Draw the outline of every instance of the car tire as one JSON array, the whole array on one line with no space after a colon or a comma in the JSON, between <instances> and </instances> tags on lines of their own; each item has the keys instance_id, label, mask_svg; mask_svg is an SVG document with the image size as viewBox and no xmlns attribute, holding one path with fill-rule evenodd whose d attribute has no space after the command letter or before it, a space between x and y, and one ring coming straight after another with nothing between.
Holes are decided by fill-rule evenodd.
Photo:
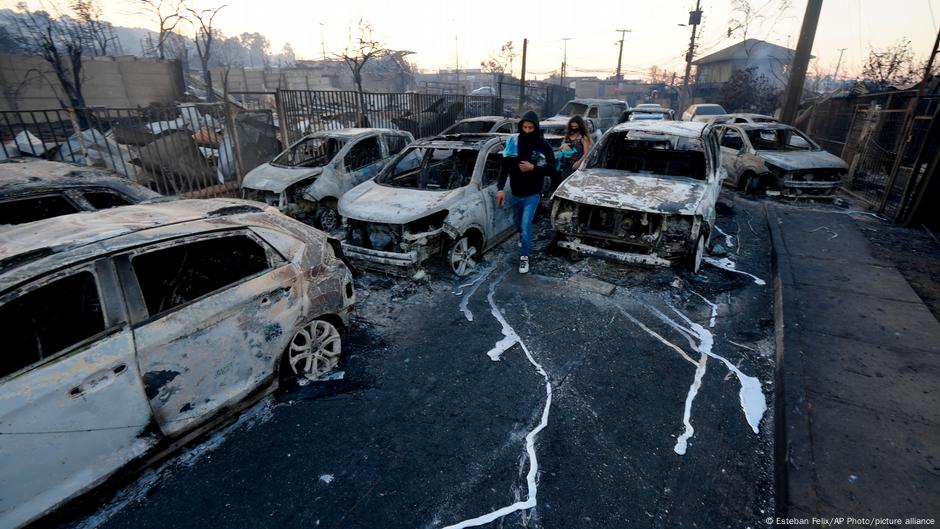
<instances>
[{"instance_id":1,"label":"car tire","mask_svg":"<svg viewBox=\"0 0 940 529\"><path fill-rule=\"evenodd\" d=\"M329 233L339 228L341 224L341 217L335 208L327 205L321 205L317 210L314 218L316 227L328 233Z\"/></svg>"},{"instance_id":2,"label":"car tire","mask_svg":"<svg viewBox=\"0 0 940 529\"><path fill-rule=\"evenodd\" d=\"M690 251L686 263L686 267L687 271L693 274L698 274L701 267L701 264L704 258L706 237L704 233L699 235L696 243Z\"/></svg>"},{"instance_id":3,"label":"car tire","mask_svg":"<svg viewBox=\"0 0 940 529\"><path fill-rule=\"evenodd\" d=\"M758 175L752 172L745 172L739 177L738 186L739 190L748 195L756 194L760 187L760 179Z\"/></svg>"},{"instance_id":4,"label":"car tire","mask_svg":"<svg viewBox=\"0 0 940 529\"><path fill-rule=\"evenodd\" d=\"M479 254L479 250L478 245L465 234L454 241L450 246L446 254L447 262L453 273L459 277L463 277L471 273L476 267L476 259Z\"/></svg>"},{"instance_id":5,"label":"car tire","mask_svg":"<svg viewBox=\"0 0 940 529\"><path fill-rule=\"evenodd\" d=\"M284 357L285 375L304 378L311 380L317 380L334 369L338 364L342 349L341 337L337 328L331 323L323 319L314 319L300 327L295 333L287 347Z\"/></svg>"}]
</instances>

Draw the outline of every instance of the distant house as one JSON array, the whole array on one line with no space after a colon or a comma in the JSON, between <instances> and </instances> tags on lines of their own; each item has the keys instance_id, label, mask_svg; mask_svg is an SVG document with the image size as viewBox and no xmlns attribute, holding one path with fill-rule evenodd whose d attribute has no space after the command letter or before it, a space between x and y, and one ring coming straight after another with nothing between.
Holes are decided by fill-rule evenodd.
<instances>
[{"instance_id":1,"label":"distant house","mask_svg":"<svg viewBox=\"0 0 940 529\"><path fill-rule=\"evenodd\" d=\"M785 88L791 63L796 50L755 39L747 39L736 44L695 60L692 64L696 66L696 75L693 96L708 101L716 98L722 86L736 71L749 68L756 68L755 75L764 75L768 81L781 89Z\"/></svg>"}]
</instances>

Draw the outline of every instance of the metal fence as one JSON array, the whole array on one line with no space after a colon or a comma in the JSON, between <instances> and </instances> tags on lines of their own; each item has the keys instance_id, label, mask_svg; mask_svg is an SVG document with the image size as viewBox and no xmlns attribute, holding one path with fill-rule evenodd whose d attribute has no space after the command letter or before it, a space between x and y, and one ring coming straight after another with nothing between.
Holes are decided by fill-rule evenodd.
<instances>
[{"instance_id":1,"label":"metal fence","mask_svg":"<svg viewBox=\"0 0 940 529\"><path fill-rule=\"evenodd\" d=\"M567 101L575 98L575 90L564 86L534 81L527 81L525 85L524 99L520 105L520 94L521 82L517 80L503 79L497 82L497 96L504 100L506 109L516 114L526 110L535 110L542 119L555 115Z\"/></svg>"},{"instance_id":2,"label":"metal fence","mask_svg":"<svg viewBox=\"0 0 940 529\"><path fill-rule=\"evenodd\" d=\"M88 108L75 110L13 111L0 112L0 159L29 156L109 169L162 194L193 197L237 196L241 179L246 172L274 156L280 150L272 111L249 111L227 103L184 103L173 106L155 106L144 108Z\"/></svg>"},{"instance_id":3,"label":"metal fence","mask_svg":"<svg viewBox=\"0 0 940 529\"><path fill-rule=\"evenodd\" d=\"M292 142L311 132L359 126L397 129L409 131L417 138L437 134L461 118L503 114L503 103L498 97L404 93L364 93L360 95L354 91L326 91L278 90L277 95L278 120L284 142Z\"/></svg>"}]
</instances>

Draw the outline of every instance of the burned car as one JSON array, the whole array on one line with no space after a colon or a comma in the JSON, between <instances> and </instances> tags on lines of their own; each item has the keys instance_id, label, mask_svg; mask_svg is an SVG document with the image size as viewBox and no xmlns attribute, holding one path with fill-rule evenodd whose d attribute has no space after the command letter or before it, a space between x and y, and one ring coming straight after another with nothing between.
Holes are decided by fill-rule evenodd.
<instances>
[{"instance_id":1,"label":"burned car","mask_svg":"<svg viewBox=\"0 0 940 529\"><path fill-rule=\"evenodd\" d=\"M666 120L670 121L675 119L674 110L665 108L657 106L648 106L643 105L626 110L623 112L618 123L623 123L633 121L662 121Z\"/></svg>"},{"instance_id":2,"label":"burned car","mask_svg":"<svg viewBox=\"0 0 940 529\"><path fill-rule=\"evenodd\" d=\"M340 332L355 300L351 273L343 261L338 242L270 207L241 200L176 200L77 214L0 229L0 328L5 338L0 380L0 526L17 527L35 520L70 499L95 487L119 470L128 470L165 453L192 432L204 431L276 386L281 377L317 377L335 366L341 350Z\"/></svg>"},{"instance_id":3,"label":"burned car","mask_svg":"<svg viewBox=\"0 0 940 529\"><path fill-rule=\"evenodd\" d=\"M620 124L606 133L598 145L594 146L585 163L560 186L553 196L552 224L556 232L557 245L576 254L587 254L623 262L659 265L684 264L694 273L699 269L715 218L715 205L725 173L720 164L717 140L711 129L703 123L666 121L652 122L639 121Z\"/></svg>"},{"instance_id":4,"label":"burned car","mask_svg":"<svg viewBox=\"0 0 940 529\"><path fill-rule=\"evenodd\" d=\"M766 188L778 190L787 195L829 195L841 185L841 180L848 170L848 165L840 158L824 150L796 128L788 125L775 123L721 125L716 128L720 137L723 164L729 176L728 183L745 192L754 192Z\"/></svg>"},{"instance_id":5,"label":"burned car","mask_svg":"<svg viewBox=\"0 0 940 529\"><path fill-rule=\"evenodd\" d=\"M719 115L711 118L710 123L715 124L728 124L751 123L777 123L779 120L771 116L753 113L732 113L730 114Z\"/></svg>"},{"instance_id":6,"label":"burned car","mask_svg":"<svg viewBox=\"0 0 940 529\"><path fill-rule=\"evenodd\" d=\"M500 116L482 116L480 117L468 118L459 121L442 131L440 135L461 134L496 133L501 133L510 134L515 132L517 127L518 118L508 118Z\"/></svg>"},{"instance_id":7,"label":"burned car","mask_svg":"<svg viewBox=\"0 0 940 529\"><path fill-rule=\"evenodd\" d=\"M336 209L338 200L350 189L376 175L388 160L414 140L410 133L391 129L361 129L351 128L318 132L307 136L294 143L270 162L261 165L248 173L242 183L244 198L275 206L287 215L330 232L342 225Z\"/></svg>"},{"instance_id":8,"label":"burned car","mask_svg":"<svg viewBox=\"0 0 940 529\"><path fill-rule=\"evenodd\" d=\"M399 270L417 267L434 256L444 256L451 270L459 277L471 273L479 256L514 231L509 199L502 207L496 206L495 197L505 136L483 135L463 135L419 140L396 157L376 178L353 189L341 199L339 209L346 221L346 236L343 247L350 258L371 267Z\"/></svg>"},{"instance_id":9,"label":"burned car","mask_svg":"<svg viewBox=\"0 0 940 529\"><path fill-rule=\"evenodd\" d=\"M71 164L41 160L0 163L0 225L15 225L85 211L93 211L163 199L161 195L106 170L75 166Z\"/></svg>"}]
</instances>

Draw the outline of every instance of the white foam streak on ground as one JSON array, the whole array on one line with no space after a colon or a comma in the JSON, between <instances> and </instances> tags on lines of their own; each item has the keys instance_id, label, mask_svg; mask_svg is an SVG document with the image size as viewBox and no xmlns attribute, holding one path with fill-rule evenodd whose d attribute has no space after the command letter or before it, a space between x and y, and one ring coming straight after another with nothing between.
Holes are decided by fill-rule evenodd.
<instances>
[{"instance_id":1,"label":"white foam streak on ground","mask_svg":"<svg viewBox=\"0 0 940 529\"><path fill-rule=\"evenodd\" d=\"M529 469L526 476L527 488L527 500L519 501L495 511L445 527L444 529L459 529L484 525L515 512L534 508L537 504L537 486L536 479L538 472L538 462L534 446L537 435L547 426L552 400L552 390L550 381L544 369L533 357L523 341L518 336L514 330L502 316L494 300L495 288L506 276L508 272L501 275L490 287L488 298L492 312L503 327L504 341L510 336L519 344L529 362L544 379L546 391L546 400L539 424L526 435L526 451L529 461Z\"/></svg>"},{"instance_id":2,"label":"white foam streak on ground","mask_svg":"<svg viewBox=\"0 0 940 529\"><path fill-rule=\"evenodd\" d=\"M694 291L691 292L696 295L711 307L711 314L709 322L709 327L714 328L717 318L717 313L718 305L712 302L700 294Z\"/></svg>"},{"instance_id":3,"label":"white foam streak on ground","mask_svg":"<svg viewBox=\"0 0 940 529\"><path fill-rule=\"evenodd\" d=\"M673 349L689 362L693 365L697 366L700 364L694 360L681 348L666 339L651 329L644 325L644 324L621 308L621 312L624 316L643 330L664 344Z\"/></svg>"},{"instance_id":4,"label":"white foam streak on ground","mask_svg":"<svg viewBox=\"0 0 940 529\"><path fill-rule=\"evenodd\" d=\"M742 410L749 425L754 433L758 433L760 422L767 409L766 398L763 393L760 382L756 377L746 375L727 359L713 352L713 337L710 331L690 319L674 307L669 307L689 325L688 331L698 336L700 343L699 351L722 362L728 369L735 374L740 384L739 399ZM658 316L668 321L668 317L653 309Z\"/></svg>"},{"instance_id":5,"label":"white foam streak on ground","mask_svg":"<svg viewBox=\"0 0 940 529\"><path fill-rule=\"evenodd\" d=\"M763 286L766 285L765 281L754 275L737 269L735 263L728 258L716 259L709 257L704 257L704 261L716 267L729 271L751 277L757 285Z\"/></svg>"},{"instance_id":6,"label":"white foam streak on ground","mask_svg":"<svg viewBox=\"0 0 940 529\"><path fill-rule=\"evenodd\" d=\"M729 248L734 247L734 236L729 235L725 232L716 224L712 227L726 239L726 243Z\"/></svg>"},{"instance_id":7,"label":"white foam streak on ground","mask_svg":"<svg viewBox=\"0 0 940 529\"><path fill-rule=\"evenodd\" d=\"M678 438L674 447L674 451L679 455L686 455L688 441L694 434L694 429L691 423L691 410L693 402L701 385L701 381L706 371L708 355L702 354L697 365L693 382L686 397L683 415L683 423L685 428L682 434Z\"/></svg>"},{"instance_id":8,"label":"white foam streak on ground","mask_svg":"<svg viewBox=\"0 0 940 529\"><path fill-rule=\"evenodd\" d=\"M222 445L228 436L236 430L252 428L271 419L273 415L274 398L269 396L244 413L233 423L212 435L204 442L184 452L177 457L162 464L159 468L146 471L142 476L115 496L114 500L89 517L74 525L71 529L94 529L102 525L129 505L143 501L151 489L171 474L174 468L191 467L205 455Z\"/></svg>"},{"instance_id":9,"label":"white foam streak on ground","mask_svg":"<svg viewBox=\"0 0 940 529\"><path fill-rule=\"evenodd\" d=\"M494 361L499 361L503 353L517 343L521 343L520 339L512 327L504 317L494 302L495 290L496 286L505 278L506 272L490 285L489 292L487 299L491 307L491 311L493 315L501 325L501 331L504 337L495 343L493 348L487 352L487 356Z\"/></svg>"},{"instance_id":10,"label":"white foam streak on ground","mask_svg":"<svg viewBox=\"0 0 940 529\"><path fill-rule=\"evenodd\" d=\"M464 314L468 321L473 322L473 315L468 306L469 300L476 292L479 287L485 280L496 268L495 264L491 264L481 270L479 274L466 283L459 286L454 293L456 295L462 295L463 297L459 306L460 310ZM468 287L472 287L467 292L463 290Z\"/></svg>"}]
</instances>

